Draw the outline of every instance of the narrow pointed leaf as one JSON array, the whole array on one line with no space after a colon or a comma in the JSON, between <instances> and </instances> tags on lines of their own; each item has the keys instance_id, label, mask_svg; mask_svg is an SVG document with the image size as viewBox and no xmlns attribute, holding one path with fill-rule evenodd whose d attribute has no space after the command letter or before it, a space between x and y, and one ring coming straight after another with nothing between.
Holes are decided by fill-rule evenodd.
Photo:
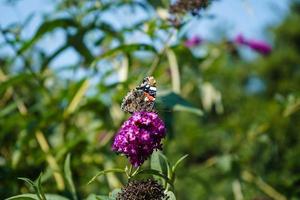
<instances>
[{"instance_id":1,"label":"narrow pointed leaf","mask_svg":"<svg viewBox=\"0 0 300 200\"><path fill-rule=\"evenodd\" d=\"M175 172L178 166L182 161L188 157L188 154L187 154L183 156L179 159L178 160L172 168L172 172Z\"/></svg>"},{"instance_id":2,"label":"narrow pointed leaf","mask_svg":"<svg viewBox=\"0 0 300 200\"><path fill-rule=\"evenodd\" d=\"M108 169L110 170L105 170L101 171L92 178L88 183L89 184L96 180L96 178L102 175L104 175L108 173L125 173L125 170L121 169Z\"/></svg>"},{"instance_id":3,"label":"narrow pointed leaf","mask_svg":"<svg viewBox=\"0 0 300 200\"><path fill-rule=\"evenodd\" d=\"M57 28L63 28L72 27L76 27L77 25L73 19L65 18L60 18L62 19L57 19L49 21L44 22L38 29L33 38L24 44L19 51L19 53L22 53L28 49L33 45L42 37L47 33L52 31Z\"/></svg>"},{"instance_id":4,"label":"narrow pointed leaf","mask_svg":"<svg viewBox=\"0 0 300 200\"><path fill-rule=\"evenodd\" d=\"M71 158L70 154L68 154L65 161L64 166L64 170L65 176L67 183L68 186L74 200L77 200L76 192L73 180L72 175L70 164L70 160Z\"/></svg>"}]
</instances>

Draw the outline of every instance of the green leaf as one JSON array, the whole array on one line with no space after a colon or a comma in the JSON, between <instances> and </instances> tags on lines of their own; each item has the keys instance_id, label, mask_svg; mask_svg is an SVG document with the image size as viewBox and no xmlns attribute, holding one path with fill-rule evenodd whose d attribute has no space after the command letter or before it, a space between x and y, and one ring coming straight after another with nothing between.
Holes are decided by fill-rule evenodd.
<instances>
[{"instance_id":1,"label":"green leaf","mask_svg":"<svg viewBox=\"0 0 300 200\"><path fill-rule=\"evenodd\" d=\"M166 196L165 200L176 200L175 194L171 191L167 191L166 193L167 197Z\"/></svg>"},{"instance_id":2,"label":"green leaf","mask_svg":"<svg viewBox=\"0 0 300 200\"><path fill-rule=\"evenodd\" d=\"M89 184L93 182L94 180L95 182L95 179L99 176L104 175L108 173L125 173L125 170L121 169L110 169L108 170L104 170L97 173L88 183Z\"/></svg>"},{"instance_id":3,"label":"green leaf","mask_svg":"<svg viewBox=\"0 0 300 200\"><path fill-rule=\"evenodd\" d=\"M39 199L36 194L20 194L22 195L18 195L7 198L4 200L39 200Z\"/></svg>"},{"instance_id":4,"label":"green leaf","mask_svg":"<svg viewBox=\"0 0 300 200\"><path fill-rule=\"evenodd\" d=\"M80 32L74 35L72 35L68 36L67 43L75 49L84 59L84 64L89 65L93 61L94 57L91 52L87 46L84 42L84 38L85 34L84 30L82 33L80 30Z\"/></svg>"},{"instance_id":5,"label":"green leaf","mask_svg":"<svg viewBox=\"0 0 300 200\"><path fill-rule=\"evenodd\" d=\"M32 187L35 187L35 183L29 179L28 178L20 177L17 179L25 181L27 183Z\"/></svg>"},{"instance_id":6,"label":"green leaf","mask_svg":"<svg viewBox=\"0 0 300 200\"><path fill-rule=\"evenodd\" d=\"M7 115L11 114L17 107L17 105L14 101L13 103L11 103L2 109L0 111L0 116L1 118L6 116Z\"/></svg>"},{"instance_id":7,"label":"green leaf","mask_svg":"<svg viewBox=\"0 0 300 200\"><path fill-rule=\"evenodd\" d=\"M47 21L42 24L38 29L33 38L24 44L19 51L20 54L27 50L28 49L33 45L43 36L47 33L52 31L57 28L64 28L71 27L75 27L77 26L76 22L72 19L68 18L63 18L59 19L56 19L51 21Z\"/></svg>"},{"instance_id":8,"label":"green leaf","mask_svg":"<svg viewBox=\"0 0 300 200\"><path fill-rule=\"evenodd\" d=\"M41 181L42 173L41 173L36 181L33 181L27 178L17 178L24 181L30 185L32 187L33 187L34 190L38 199L41 200L46 200L45 194L43 192L41 185Z\"/></svg>"},{"instance_id":9,"label":"green leaf","mask_svg":"<svg viewBox=\"0 0 300 200\"><path fill-rule=\"evenodd\" d=\"M157 170L158 171L167 176L168 176L168 174L170 167L166 157L159 151L155 151L151 156L151 160L150 165L151 169ZM162 181L163 185L165 181L164 179L159 177L158 179Z\"/></svg>"},{"instance_id":10,"label":"green leaf","mask_svg":"<svg viewBox=\"0 0 300 200\"><path fill-rule=\"evenodd\" d=\"M180 85L181 87L180 78L180 72L178 64L176 55L173 50L169 49L168 48L166 52L168 60L169 63L172 80L172 90L177 93L180 93Z\"/></svg>"},{"instance_id":11,"label":"green leaf","mask_svg":"<svg viewBox=\"0 0 300 200\"><path fill-rule=\"evenodd\" d=\"M45 195L47 200L69 200L69 199L63 196L62 196L55 194L47 194Z\"/></svg>"},{"instance_id":12,"label":"green leaf","mask_svg":"<svg viewBox=\"0 0 300 200\"><path fill-rule=\"evenodd\" d=\"M38 194L41 198L41 199L46 200L46 198L44 193L42 189L41 182L42 174L41 172L38 178L35 182L37 188Z\"/></svg>"},{"instance_id":13,"label":"green leaf","mask_svg":"<svg viewBox=\"0 0 300 200\"><path fill-rule=\"evenodd\" d=\"M231 155L227 154L225 155L223 155L219 157L218 156L217 165L223 172L229 172L231 170L232 166L233 159Z\"/></svg>"},{"instance_id":14,"label":"green leaf","mask_svg":"<svg viewBox=\"0 0 300 200\"><path fill-rule=\"evenodd\" d=\"M99 56L95 58L95 59L92 64L92 67L96 66L97 62L101 60L102 59L112 56L119 52L126 53L128 53L136 51L150 51L156 53L157 53L156 49L152 46L147 44L128 44L126 45L122 45L110 50Z\"/></svg>"},{"instance_id":15,"label":"green leaf","mask_svg":"<svg viewBox=\"0 0 300 200\"><path fill-rule=\"evenodd\" d=\"M172 171L174 174L178 166L182 161L188 157L188 154L187 154L183 156L179 159L177 161L173 167L172 166Z\"/></svg>"},{"instance_id":16,"label":"green leaf","mask_svg":"<svg viewBox=\"0 0 300 200\"><path fill-rule=\"evenodd\" d=\"M9 79L8 79L4 81L0 82L0 94L4 92L6 90L11 86L20 85L22 85L23 80L24 82L30 80L32 80L33 76L32 74L24 73L21 74L13 76L10 76Z\"/></svg>"},{"instance_id":17,"label":"green leaf","mask_svg":"<svg viewBox=\"0 0 300 200\"><path fill-rule=\"evenodd\" d=\"M71 114L75 111L88 89L90 84L88 79L87 79L83 81L82 82L80 86L66 109L63 114L64 118L68 117Z\"/></svg>"},{"instance_id":18,"label":"green leaf","mask_svg":"<svg viewBox=\"0 0 300 200\"><path fill-rule=\"evenodd\" d=\"M174 111L178 111L189 112L195 114L199 116L203 116L203 112L199 109L194 107L181 105L175 105L173 108Z\"/></svg>"},{"instance_id":19,"label":"green leaf","mask_svg":"<svg viewBox=\"0 0 300 200\"><path fill-rule=\"evenodd\" d=\"M10 197L4 200L39 200L38 196L35 194L31 194L27 193L29 194L23 194ZM48 200L69 200L68 198L55 194L46 194L45 197Z\"/></svg>"},{"instance_id":20,"label":"green leaf","mask_svg":"<svg viewBox=\"0 0 300 200\"><path fill-rule=\"evenodd\" d=\"M204 115L203 114L203 112L199 109L193 106L187 101L183 98L177 94L173 92L166 92L166 93L159 95L157 99L157 105L158 107L162 107L164 109L170 109L176 111L181 111L190 112L200 116Z\"/></svg>"},{"instance_id":21,"label":"green leaf","mask_svg":"<svg viewBox=\"0 0 300 200\"><path fill-rule=\"evenodd\" d=\"M68 154L65 161L64 166L64 170L66 181L71 193L74 200L77 200L76 192L73 180L72 175L70 164L70 160L71 158L70 154Z\"/></svg>"}]
</instances>

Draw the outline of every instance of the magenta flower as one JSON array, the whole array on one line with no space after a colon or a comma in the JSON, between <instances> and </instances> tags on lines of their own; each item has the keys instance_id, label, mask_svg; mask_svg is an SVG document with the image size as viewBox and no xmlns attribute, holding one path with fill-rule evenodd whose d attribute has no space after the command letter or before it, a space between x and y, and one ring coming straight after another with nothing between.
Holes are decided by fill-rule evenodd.
<instances>
[{"instance_id":1,"label":"magenta flower","mask_svg":"<svg viewBox=\"0 0 300 200\"><path fill-rule=\"evenodd\" d=\"M252 49L264 55L267 55L271 53L272 49L272 47L268 44L262 41L253 40L249 40L248 42L247 40L247 45Z\"/></svg>"},{"instance_id":2,"label":"magenta flower","mask_svg":"<svg viewBox=\"0 0 300 200\"><path fill-rule=\"evenodd\" d=\"M141 166L145 160L149 158L153 151L158 149L162 149L161 140L165 137L166 133L166 129L163 121L159 118L157 114L152 112L135 112L128 120L124 122L121 128L115 137L112 148L115 152L124 154L128 157L131 164L135 167Z\"/></svg>"},{"instance_id":3,"label":"magenta flower","mask_svg":"<svg viewBox=\"0 0 300 200\"><path fill-rule=\"evenodd\" d=\"M203 41L199 36L194 36L186 40L184 44L185 44L186 47L191 48L195 47L201 44Z\"/></svg>"},{"instance_id":4,"label":"magenta flower","mask_svg":"<svg viewBox=\"0 0 300 200\"><path fill-rule=\"evenodd\" d=\"M272 50L272 47L270 45L263 41L261 41L250 39L245 39L242 35L239 35L235 38L234 42L240 45L245 45L249 47L253 50L261 54L266 55L270 54Z\"/></svg>"}]
</instances>

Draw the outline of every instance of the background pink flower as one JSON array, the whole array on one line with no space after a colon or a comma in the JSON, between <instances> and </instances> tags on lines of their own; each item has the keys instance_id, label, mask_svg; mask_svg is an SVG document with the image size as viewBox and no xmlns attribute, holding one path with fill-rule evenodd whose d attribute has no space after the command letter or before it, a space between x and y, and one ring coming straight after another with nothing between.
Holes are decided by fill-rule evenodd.
<instances>
[{"instance_id":1,"label":"background pink flower","mask_svg":"<svg viewBox=\"0 0 300 200\"><path fill-rule=\"evenodd\" d=\"M184 44L185 44L186 47L190 48L195 47L199 45L203 42L202 38L201 38L198 36L194 36L186 40Z\"/></svg>"},{"instance_id":2,"label":"background pink flower","mask_svg":"<svg viewBox=\"0 0 300 200\"><path fill-rule=\"evenodd\" d=\"M235 43L239 45L243 45L247 46L253 50L263 55L267 55L271 53L272 49L272 47L267 43L266 42L252 39L247 39L242 36L244 35L239 34L234 40Z\"/></svg>"}]
</instances>

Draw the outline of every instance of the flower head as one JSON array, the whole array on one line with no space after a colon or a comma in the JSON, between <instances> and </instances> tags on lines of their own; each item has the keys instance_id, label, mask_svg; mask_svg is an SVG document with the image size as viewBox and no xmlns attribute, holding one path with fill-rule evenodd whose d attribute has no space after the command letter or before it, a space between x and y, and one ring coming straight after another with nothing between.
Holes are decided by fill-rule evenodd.
<instances>
[{"instance_id":1,"label":"flower head","mask_svg":"<svg viewBox=\"0 0 300 200\"><path fill-rule=\"evenodd\" d=\"M164 193L164 188L157 181L150 179L143 181L131 181L127 184L117 196L116 200L161 200L165 198L166 196Z\"/></svg>"},{"instance_id":2,"label":"flower head","mask_svg":"<svg viewBox=\"0 0 300 200\"><path fill-rule=\"evenodd\" d=\"M121 128L115 137L112 148L114 152L121 153L126 155L133 166L137 167L143 164L144 161L152 154L154 150L162 148L161 140L165 137L166 131L164 123L158 116L155 112L135 112L128 120L124 122Z\"/></svg>"},{"instance_id":3,"label":"flower head","mask_svg":"<svg viewBox=\"0 0 300 200\"><path fill-rule=\"evenodd\" d=\"M197 46L201 44L203 40L198 36L194 36L185 41L185 43L184 43L186 47L191 48Z\"/></svg>"}]
</instances>

